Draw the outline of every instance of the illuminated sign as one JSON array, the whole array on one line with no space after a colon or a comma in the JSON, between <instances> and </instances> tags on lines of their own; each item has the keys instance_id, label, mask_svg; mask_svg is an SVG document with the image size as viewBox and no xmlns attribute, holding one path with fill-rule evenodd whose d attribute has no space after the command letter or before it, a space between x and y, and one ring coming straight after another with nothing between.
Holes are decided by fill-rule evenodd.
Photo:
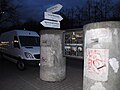
<instances>
[{"instance_id":1,"label":"illuminated sign","mask_svg":"<svg viewBox=\"0 0 120 90\"><path fill-rule=\"evenodd\" d=\"M82 58L83 58L83 32L81 31L76 31L72 32L73 31L69 32L65 32L64 35L64 50L63 48L64 52L64 56L69 57Z\"/></svg>"}]
</instances>

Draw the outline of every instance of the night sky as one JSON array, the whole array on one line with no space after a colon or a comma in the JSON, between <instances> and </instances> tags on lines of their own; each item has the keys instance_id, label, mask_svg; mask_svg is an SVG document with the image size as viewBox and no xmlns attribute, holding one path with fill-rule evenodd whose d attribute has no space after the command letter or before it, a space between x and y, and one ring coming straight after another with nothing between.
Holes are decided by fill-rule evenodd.
<instances>
[{"instance_id":1,"label":"night sky","mask_svg":"<svg viewBox=\"0 0 120 90\"><path fill-rule=\"evenodd\" d=\"M46 9L54 5L59 3L59 4L63 5L63 8L61 9L66 9L73 8L77 6L79 6L79 7L83 5L85 2L85 0L14 0L13 4L14 3L16 5L20 5L19 12L21 20L24 21L30 18L34 19L39 21L39 20L43 19L43 12L47 10Z\"/></svg>"},{"instance_id":2,"label":"night sky","mask_svg":"<svg viewBox=\"0 0 120 90\"><path fill-rule=\"evenodd\" d=\"M40 22L44 20L44 13L46 10L48 8L57 4L60 4L64 7L61 10L61 15L63 18L64 19L60 22L63 23L60 25L64 27L61 28L67 28L82 27L83 25L88 23L101 21L108 20L118 20L120 17L115 15L120 15L119 11L116 6L119 6L120 1L119 0L110 0L110 3L107 4L110 5L111 5L116 8L112 9L111 11L108 5L108 10L107 8L106 12L107 10L108 14L106 16L109 18L103 18L105 17L104 12L103 10L102 15L100 18L96 15L100 13L100 11L97 7L97 9L94 8L94 5L90 11L91 15L90 14L90 20L89 17L88 6L89 8L87 1L89 0L10 0L11 7L18 6L20 7L18 8L13 10L13 11L15 10L15 13L11 13L17 16L13 17L15 16L10 16L14 18L10 18L6 20L7 21L1 23L0 27L5 28L5 27L9 27L16 24L16 25L23 24L23 26L29 27L32 25L28 25L28 22L31 23L30 21ZM107 5L103 3L106 2L103 0L92 0L92 2L96 3L100 1L104 4L103 5L103 6L107 6ZM95 14L94 10L98 10L95 16ZM8 13L8 16L11 15L9 11ZM60 14L60 12L56 12L56 14ZM104 7L99 7L101 8L102 11ZM4 16L5 17L7 16L7 12ZM73 11L71 10L77 10L75 11L71 12ZM118 5L116 4L113 3L118 3ZM113 16L117 16L115 17L111 17ZM108 3L109 1L109 0L107 1ZM101 4L96 4L99 5ZM12 21L15 20L17 21ZM119 1L119 3L117 2ZM35 26L34 24L33 26ZM77 8L78 7L80 8ZM62 11L63 10L65 11ZM115 10L117 11L114 11ZM109 12L110 11L110 14ZM114 15L113 14L114 12ZM95 18L92 18L93 17Z\"/></svg>"},{"instance_id":3,"label":"night sky","mask_svg":"<svg viewBox=\"0 0 120 90\"><path fill-rule=\"evenodd\" d=\"M26 21L26 20L31 18L39 21L44 18L43 16L43 12L45 12L47 8L48 8L54 5L59 3L59 4L63 5L63 8L60 10L65 9L75 8L77 6L82 7L86 1L87 0L13 0L13 3L16 5L20 5L21 7L19 9L20 18L22 21ZM118 0L112 0L115 2L120 1Z\"/></svg>"}]
</instances>

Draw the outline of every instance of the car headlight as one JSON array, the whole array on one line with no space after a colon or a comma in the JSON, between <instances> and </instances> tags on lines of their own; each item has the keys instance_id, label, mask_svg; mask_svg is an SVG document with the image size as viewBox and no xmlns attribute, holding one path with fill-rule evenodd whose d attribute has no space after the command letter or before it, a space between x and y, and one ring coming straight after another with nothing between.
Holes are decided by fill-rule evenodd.
<instances>
[{"instance_id":1,"label":"car headlight","mask_svg":"<svg viewBox=\"0 0 120 90\"><path fill-rule=\"evenodd\" d=\"M34 58L31 53L25 52L25 56L28 58Z\"/></svg>"}]
</instances>

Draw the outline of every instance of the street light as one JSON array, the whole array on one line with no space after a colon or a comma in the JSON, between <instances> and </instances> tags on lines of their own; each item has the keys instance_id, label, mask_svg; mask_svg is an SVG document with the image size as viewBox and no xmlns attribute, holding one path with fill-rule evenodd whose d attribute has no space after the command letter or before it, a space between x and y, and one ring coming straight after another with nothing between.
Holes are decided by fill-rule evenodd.
<instances>
[{"instance_id":1,"label":"street light","mask_svg":"<svg viewBox=\"0 0 120 90\"><path fill-rule=\"evenodd\" d=\"M4 14L6 12L2 11L1 10L1 14Z\"/></svg>"}]
</instances>

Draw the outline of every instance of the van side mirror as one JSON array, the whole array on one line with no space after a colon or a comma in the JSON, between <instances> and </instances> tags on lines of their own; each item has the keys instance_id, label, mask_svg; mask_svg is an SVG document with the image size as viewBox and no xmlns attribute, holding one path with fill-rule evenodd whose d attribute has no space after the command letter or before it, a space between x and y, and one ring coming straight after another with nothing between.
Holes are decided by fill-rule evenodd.
<instances>
[{"instance_id":1,"label":"van side mirror","mask_svg":"<svg viewBox=\"0 0 120 90\"><path fill-rule=\"evenodd\" d=\"M17 36L15 36L14 39L14 48L20 48L19 43Z\"/></svg>"},{"instance_id":2,"label":"van side mirror","mask_svg":"<svg viewBox=\"0 0 120 90\"><path fill-rule=\"evenodd\" d=\"M14 43L14 48L19 48L19 44L15 42Z\"/></svg>"}]
</instances>

